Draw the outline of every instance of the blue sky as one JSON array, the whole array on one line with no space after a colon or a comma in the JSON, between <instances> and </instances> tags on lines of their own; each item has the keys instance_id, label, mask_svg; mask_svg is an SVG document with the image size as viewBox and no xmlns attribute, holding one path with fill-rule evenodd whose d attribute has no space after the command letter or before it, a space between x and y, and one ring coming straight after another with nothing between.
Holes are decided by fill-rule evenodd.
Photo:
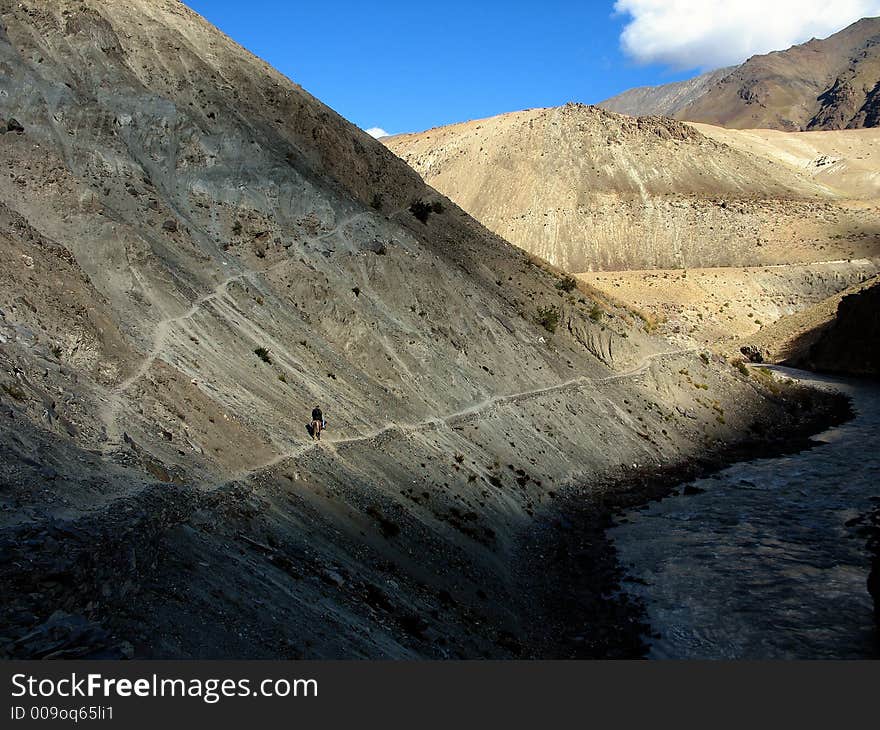
<instances>
[{"instance_id":1,"label":"blue sky","mask_svg":"<svg viewBox=\"0 0 880 730\"><path fill-rule=\"evenodd\" d=\"M749 54L783 48L817 34L826 35L872 10L873 0L842 0L847 9L830 15L826 0L774 0L780 11L772 24L767 22L767 0L616 0L601 1L553 0L526 3L515 0L447 0L437 3L391 0L384 2L269 0L185 0L192 8L361 128L379 127L393 134L533 107L561 105L568 101L595 103L634 86L664 83L692 76L698 71L744 60ZM783 7L794 1L797 12Z\"/></svg>"},{"instance_id":2,"label":"blue sky","mask_svg":"<svg viewBox=\"0 0 880 730\"><path fill-rule=\"evenodd\" d=\"M430 2L351 2L344 0L331 3L271 0L188 0L189 5L240 43L271 64L341 114L363 128L380 127L392 133L421 130L434 126L531 107L560 105L568 101L595 103L631 86L663 82L687 76L660 68L639 66L623 56L618 43L624 17L612 18L613 3L546 0L538 4L485 0Z\"/></svg>"}]
</instances>

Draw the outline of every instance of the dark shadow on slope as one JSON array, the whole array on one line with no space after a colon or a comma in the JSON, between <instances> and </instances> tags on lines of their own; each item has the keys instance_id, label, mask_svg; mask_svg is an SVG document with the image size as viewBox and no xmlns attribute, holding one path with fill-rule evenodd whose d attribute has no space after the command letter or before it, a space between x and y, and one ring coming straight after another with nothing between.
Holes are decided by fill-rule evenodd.
<instances>
[{"instance_id":1,"label":"dark shadow on slope","mask_svg":"<svg viewBox=\"0 0 880 730\"><path fill-rule=\"evenodd\" d=\"M822 372L859 376L876 377L880 374L880 285L876 285L843 298L839 304L836 317L833 321L801 336L793 345L792 352L785 364Z\"/></svg>"},{"instance_id":2,"label":"dark shadow on slope","mask_svg":"<svg viewBox=\"0 0 880 730\"><path fill-rule=\"evenodd\" d=\"M750 435L739 442L704 451L670 465L629 469L623 466L618 477L572 488L550 511L541 514L519 548L526 578L534 582L521 588L532 596L536 612L531 639L540 657L550 659L634 659L643 657L648 649L644 640L653 630L645 621L644 606L624 590L623 582L628 579L620 563L613 543L605 532L627 512L675 494L690 494L682 485L738 462L793 453L817 446L809 437L853 417L848 399L841 395L799 387L777 396L767 408L765 416L755 421Z\"/></svg>"}]
</instances>

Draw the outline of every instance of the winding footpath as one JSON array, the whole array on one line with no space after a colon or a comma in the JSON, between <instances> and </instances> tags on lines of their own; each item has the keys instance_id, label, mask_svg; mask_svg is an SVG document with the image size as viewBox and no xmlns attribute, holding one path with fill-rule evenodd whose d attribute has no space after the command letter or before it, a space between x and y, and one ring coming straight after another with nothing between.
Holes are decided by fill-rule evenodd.
<instances>
[{"instance_id":1,"label":"winding footpath","mask_svg":"<svg viewBox=\"0 0 880 730\"><path fill-rule=\"evenodd\" d=\"M509 403L518 403L525 400L553 393L563 392L581 387L631 378L644 374L655 361L667 358L676 358L696 351L696 347L687 349L656 353L646 357L630 369L612 375L595 378L581 376L555 385L503 395L490 397L470 407L443 416L430 418L414 424L388 424L369 433L344 439L318 441L305 441L296 449L282 453L265 462L240 471L233 479L245 479L294 459L302 457L306 453L319 447L328 445L332 447L370 442L389 432L414 433L426 431L445 425L449 425L477 416L483 416L500 406Z\"/></svg>"},{"instance_id":2,"label":"winding footpath","mask_svg":"<svg viewBox=\"0 0 880 730\"><path fill-rule=\"evenodd\" d=\"M389 432L416 433L459 422L466 422L487 413L500 406L588 385L635 377L646 372L654 361L665 358L676 357L695 352L698 348L686 348L667 352L656 353L646 357L629 370L597 378L581 376L551 386L489 397L464 409L442 416L429 418L414 424L389 423L368 433L353 437L319 442L303 441L293 449L285 451L264 462L239 471L229 481L242 480L276 467L286 462L300 457L319 446L335 447L370 442ZM287 258L261 271L238 272L220 281L213 290L197 299L182 313L165 317L157 323L152 339L152 346L136 369L109 392L101 414L107 437L105 453L109 453L118 448L121 436L118 419L124 404L124 395L138 382L145 377L167 348L174 327L191 319L213 302L218 302L228 296L228 288L233 282L248 280L257 285L257 279L289 263ZM358 220L374 214L364 211L341 220L333 229L310 238L307 243L314 244L332 237ZM392 218L402 211L396 211L387 217Z\"/></svg>"},{"instance_id":3,"label":"winding footpath","mask_svg":"<svg viewBox=\"0 0 880 730\"><path fill-rule=\"evenodd\" d=\"M124 394L147 374L166 349L169 337L174 326L191 319L211 302L217 301L227 296L228 287L234 282L247 279L256 284L257 275L265 275L287 264L289 259L285 259L261 271L243 271L230 276L218 283L212 291L195 300L189 308L181 314L167 316L158 322L152 337L152 346L136 370L111 390L100 414L107 435L108 451L118 445L121 434L118 425L119 414L122 409ZM361 212L342 220L330 231L312 237L306 242L313 244L329 238L357 220L372 214L365 212ZM141 280L135 271L134 277Z\"/></svg>"}]
</instances>

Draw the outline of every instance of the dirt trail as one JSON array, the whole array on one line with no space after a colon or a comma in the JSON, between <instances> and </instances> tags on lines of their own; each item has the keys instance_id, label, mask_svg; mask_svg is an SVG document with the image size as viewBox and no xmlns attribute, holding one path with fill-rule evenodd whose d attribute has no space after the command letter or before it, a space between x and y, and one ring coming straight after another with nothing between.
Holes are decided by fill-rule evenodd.
<instances>
[{"instance_id":1,"label":"dirt trail","mask_svg":"<svg viewBox=\"0 0 880 730\"><path fill-rule=\"evenodd\" d=\"M190 319L209 303L220 300L226 296L229 285L234 282L247 279L255 283L255 274L266 275L289 262L285 259L260 272L243 271L230 276L218 283L212 291L195 300L189 308L182 314L166 317L157 323L153 336L153 345L136 370L108 393L108 397L100 413L100 418L105 427L107 439L105 452L119 445L121 435L118 425L118 417L123 405L122 396L137 382L145 377L155 362L165 350L173 326ZM369 212L361 212L341 220L331 231L310 237L306 242L313 244L332 237L345 227L370 214ZM389 217L396 215L400 211L395 211ZM139 278L136 272L134 277Z\"/></svg>"},{"instance_id":2,"label":"dirt trail","mask_svg":"<svg viewBox=\"0 0 880 730\"><path fill-rule=\"evenodd\" d=\"M295 450L280 454L266 462L241 471L231 481L245 479L277 466L291 459L298 458L321 445L335 446L369 442L386 433L397 430L403 433L414 433L462 421L467 422L473 417L483 415L500 405L507 403L514 403L550 393L559 392L589 384L608 382L634 377L646 372L655 360L677 357L694 352L697 348L687 348L678 350L658 353L645 357L640 363L629 370L600 378L578 377L553 386L498 396L493 396L462 410L444 416L431 418L415 424L387 424L383 427L362 436L333 440L325 440L318 442L305 442Z\"/></svg>"}]
</instances>

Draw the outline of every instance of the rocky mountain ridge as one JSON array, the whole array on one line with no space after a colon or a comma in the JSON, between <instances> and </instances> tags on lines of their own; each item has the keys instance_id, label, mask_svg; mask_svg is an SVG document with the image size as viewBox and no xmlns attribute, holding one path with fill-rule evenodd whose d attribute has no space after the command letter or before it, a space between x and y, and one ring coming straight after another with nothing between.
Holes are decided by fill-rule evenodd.
<instances>
[{"instance_id":1,"label":"rocky mountain ridge","mask_svg":"<svg viewBox=\"0 0 880 730\"><path fill-rule=\"evenodd\" d=\"M609 110L635 115L665 114L679 119L738 129L766 128L789 131L851 129L877 126L880 121L880 18L864 18L825 39L814 39L788 49L751 57L739 66L701 75L691 80L657 87L627 91L602 103ZM685 89L684 98L677 100Z\"/></svg>"}]
</instances>

